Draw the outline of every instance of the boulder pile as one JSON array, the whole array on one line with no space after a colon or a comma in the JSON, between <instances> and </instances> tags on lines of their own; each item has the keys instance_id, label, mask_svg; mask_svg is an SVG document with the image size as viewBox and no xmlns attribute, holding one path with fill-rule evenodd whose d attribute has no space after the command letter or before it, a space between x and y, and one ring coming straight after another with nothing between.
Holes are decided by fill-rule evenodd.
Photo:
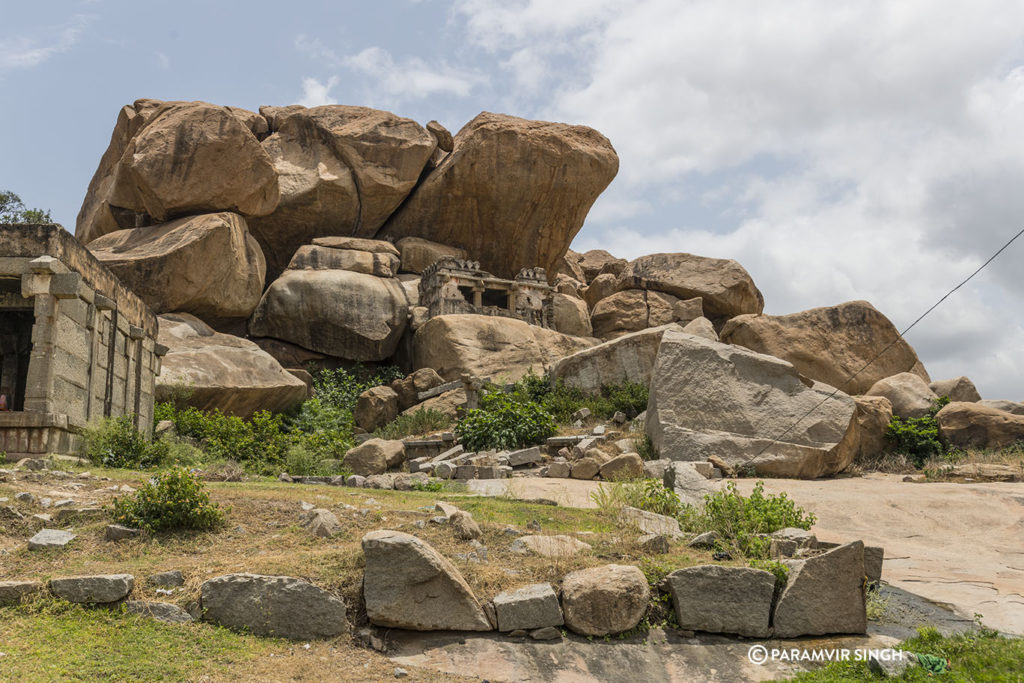
<instances>
[{"instance_id":1,"label":"boulder pile","mask_svg":"<svg viewBox=\"0 0 1024 683\"><path fill-rule=\"evenodd\" d=\"M598 248L581 254L568 249L596 199L615 177L620 162L610 142L594 129L483 112L453 135L435 120L423 125L386 111L346 105L263 107L257 112L205 103L140 100L122 108L77 218L76 236L161 317L160 343L169 348L158 383L160 397L176 396L188 385L193 405L245 416L259 409L284 411L309 395L311 364L335 368L358 362L394 364L411 373L403 382L362 397L354 418L367 433L421 406L455 416L468 401L460 386L441 387L470 375L513 381L532 371L592 394L613 383L640 382L650 386L646 432L663 459L712 462L720 470L803 477L829 476L887 449L885 431L892 416L912 420L932 412L935 400L946 395L953 403L940 414L942 440L961 447L997 448L1020 440L1018 403L983 401L968 377L932 381L914 350L885 316L864 300L781 315L764 315L765 300L749 272L736 261L681 252L649 254L627 261ZM538 464L548 476L615 477L638 469L623 451L565 457L555 448ZM412 471L466 478L505 472L501 454L466 454L439 460ZM440 258L480 277L431 281ZM375 477L396 466L366 452L357 475ZM520 290L519 276L534 284Z\"/></svg>"}]
</instances>

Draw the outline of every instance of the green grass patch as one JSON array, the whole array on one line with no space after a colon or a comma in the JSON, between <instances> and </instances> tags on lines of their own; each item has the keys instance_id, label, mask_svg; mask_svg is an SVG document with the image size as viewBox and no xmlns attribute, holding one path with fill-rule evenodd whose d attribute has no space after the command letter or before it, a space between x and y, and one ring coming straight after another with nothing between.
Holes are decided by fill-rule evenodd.
<instances>
[{"instance_id":1,"label":"green grass patch","mask_svg":"<svg viewBox=\"0 0 1024 683\"><path fill-rule=\"evenodd\" d=\"M225 675L234 664L256 658L282 646L279 641L237 634L224 629L203 624L185 625L165 625L151 619L112 610L90 609L54 600L42 599L18 607L0 608L0 671L5 681L97 681L154 680L167 681L195 680L200 675Z\"/></svg>"},{"instance_id":2,"label":"green grass patch","mask_svg":"<svg viewBox=\"0 0 1024 683\"><path fill-rule=\"evenodd\" d=\"M452 426L453 420L439 410L421 408L409 414L403 414L388 424L379 428L374 432L374 436L384 439L395 440L417 435L422 435L432 432L446 430Z\"/></svg>"},{"instance_id":3,"label":"green grass patch","mask_svg":"<svg viewBox=\"0 0 1024 683\"><path fill-rule=\"evenodd\" d=\"M905 681L933 681L938 680L959 683L990 681L1015 682L1022 680L1024 665L1024 639L1003 637L994 631L984 628L950 636L943 636L932 628L921 628L917 636L903 642L899 647L906 651L932 655L950 660L951 670L942 674L931 674L926 669L916 666L910 668L900 677L893 679L883 679L871 673L866 662L838 662L830 664L817 671L800 674L788 680L804 683L846 683L850 681L892 680Z\"/></svg>"}]
</instances>

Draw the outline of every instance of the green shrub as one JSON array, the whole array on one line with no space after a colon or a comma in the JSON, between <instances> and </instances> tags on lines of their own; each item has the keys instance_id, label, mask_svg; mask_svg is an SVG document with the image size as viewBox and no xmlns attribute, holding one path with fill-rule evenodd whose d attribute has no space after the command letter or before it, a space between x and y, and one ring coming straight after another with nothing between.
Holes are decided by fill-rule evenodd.
<instances>
[{"instance_id":1,"label":"green shrub","mask_svg":"<svg viewBox=\"0 0 1024 683\"><path fill-rule=\"evenodd\" d=\"M624 505L663 515L675 517L683 511L684 507L676 493L662 485L660 481L652 479L643 479L639 480L610 482L602 483L590 496L599 509L605 512L613 512Z\"/></svg>"},{"instance_id":2,"label":"green shrub","mask_svg":"<svg viewBox=\"0 0 1024 683\"><path fill-rule=\"evenodd\" d=\"M394 440L435 431L444 430L451 427L453 420L440 411L421 407L412 413L400 415L393 421L384 426L377 429L373 434L378 438Z\"/></svg>"},{"instance_id":3,"label":"green shrub","mask_svg":"<svg viewBox=\"0 0 1024 683\"><path fill-rule=\"evenodd\" d=\"M326 405L331 405L351 412L355 407L359 395L368 389L377 386L389 384L396 379L400 379L405 376L401 369L394 366L372 369L357 365L350 369L322 369L313 376L313 386L314 396Z\"/></svg>"},{"instance_id":4,"label":"green shrub","mask_svg":"<svg viewBox=\"0 0 1024 683\"><path fill-rule=\"evenodd\" d=\"M540 405L523 392L506 393L500 390L490 390L480 398L480 407L471 411L455 428L455 432L466 451L477 451L491 449L511 449L538 443L556 432L557 428L553 417Z\"/></svg>"},{"instance_id":5,"label":"green shrub","mask_svg":"<svg viewBox=\"0 0 1024 683\"><path fill-rule=\"evenodd\" d=\"M939 439L938 425L935 416L940 409L949 403L950 399L945 396L934 401L932 406L925 416L905 419L898 416L892 416L886 432L886 437L893 445L895 451L908 457L915 466L920 468L927 459L943 455L944 449Z\"/></svg>"},{"instance_id":6,"label":"green shrub","mask_svg":"<svg viewBox=\"0 0 1024 683\"><path fill-rule=\"evenodd\" d=\"M212 503L201 481L184 468L172 468L156 475L132 495L115 498L113 502L113 518L116 523L153 532L179 530L207 530L216 528L223 523L224 513L216 504Z\"/></svg>"},{"instance_id":7,"label":"green shrub","mask_svg":"<svg viewBox=\"0 0 1024 683\"><path fill-rule=\"evenodd\" d=\"M734 543L745 556L755 558L767 558L770 540L761 536L788 527L810 529L816 521L815 515L797 506L785 493L764 495L763 482L758 481L749 497L742 496L738 491L734 482L729 482L725 489L706 495L703 508L685 506L678 518L684 530L693 532L716 531L724 538Z\"/></svg>"},{"instance_id":8,"label":"green shrub","mask_svg":"<svg viewBox=\"0 0 1024 683\"><path fill-rule=\"evenodd\" d=\"M553 416L558 424L570 424L573 413L582 408L588 408L593 416L599 419L609 419L618 411L624 412L629 420L646 409L648 398L648 386L642 383L632 382L603 386L597 395L588 394L578 387L565 384L561 379L553 383L548 376L538 376L531 371L514 384L513 393L518 394L538 403Z\"/></svg>"},{"instance_id":9,"label":"green shrub","mask_svg":"<svg viewBox=\"0 0 1024 683\"><path fill-rule=\"evenodd\" d=\"M155 467L162 463L168 455L168 445L161 440L151 441L134 427L134 415L127 415L119 417L103 419L86 428L83 433L83 454L94 464L109 467L137 469Z\"/></svg>"},{"instance_id":10,"label":"green shrub","mask_svg":"<svg viewBox=\"0 0 1024 683\"><path fill-rule=\"evenodd\" d=\"M341 463L341 458L324 458L318 448L302 443L295 443L287 449L283 465L284 469L288 474L303 476L331 476L350 473Z\"/></svg>"}]
</instances>

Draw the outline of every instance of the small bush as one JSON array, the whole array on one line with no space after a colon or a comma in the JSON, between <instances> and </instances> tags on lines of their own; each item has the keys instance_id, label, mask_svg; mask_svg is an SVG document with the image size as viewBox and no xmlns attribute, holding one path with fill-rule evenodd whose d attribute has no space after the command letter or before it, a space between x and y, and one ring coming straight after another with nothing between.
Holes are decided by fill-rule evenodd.
<instances>
[{"instance_id":1,"label":"small bush","mask_svg":"<svg viewBox=\"0 0 1024 683\"><path fill-rule=\"evenodd\" d=\"M591 495L591 499L603 512L613 513L623 506L630 506L658 514L675 517L683 511L684 506L675 492L663 486L661 482L653 479L639 479L641 480L621 481L601 484Z\"/></svg>"},{"instance_id":2,"label":"small bush","mask_svg":"<svg viewBox=\"0 0 1024 683\"><path fill-rule=\"evenodd\" d=\"M179 530L209 530L220 526L224 519L224 513L216 504L212 503L201 481L184 468L174 468L158 474L132 495L115 498L113 502L113 518L116 523L153 532Z\"/></svg>"},{"instance_id":3,"label":"small bush","mask_svg":"<svg viewBox=\"0 0 1024 683\"><path fill-rule=\"evenodd\" d=\"M500 390L492 390L482 395L479 408L469 411L468 415L456 426L455 432L466 451L477 451L491 449L511 449L537 443L554 434L557 429L554 419L543 407L521 392L506 393Z\"/></svg>"},{"instance_id":4,"label":"small bush","mask_svg":"<svg viewBox=\"0 0 1024 683\"><path fill-rule=\"evenodd\" d=\"M138 469L150 468L160 465L167 457L169 448L167 443L159 440L151 441L134 427L134 415L127 415L115 418L106 418L86 428L83 433L83 445L84 455L94 464L108 467Z\"/></svg>"},{"instance_id":5,"label":"small bush","mask_svg":"<svg viewBox=\"0 0 1024 683\"><path fill-rule=\"evenodd\" d=\"M300 443L296 443L289 448L285 456L283 467L288 474L303 476L332 476L350 472L343 467L340 458L323 458L317 448Z\"/></svg>"},{"instance_id":6,"label":"small bush","mask_svg":"<svg viewBox=\"0 0 1024 683\"><path fill-rule=\"evenodd\" d=\"M920 468L927 459L940 456L945 452L943 446L939 439L938 425L935 416L940 409L949 403L949 398L945 396L934 401L932 406L927 415L922 417L905 419L898 416L892 417L886 432L886 437L893 445L895 451L908 457L916 467Z\"/></svg>"},{"instance_id":7,"label":"small bush","mask_svg":"<svg viewBox=\"0 0 1024 683\"><path fill-rule=\"evenodd\" d=\"M763 482L758 481L749 497L742 496L738 491L734 482L729 482L725 489L706 495L703 508L699 509L685 505L679 517L680 523L684 530L695 532L716 531L723 537L732 541L743 554L752 558L767 558L770 541L762 536L784 528L791 527L809 530L816 521L815 515L797 506L785 493L764 495Z\"/></svg>"},{"instance_id":8,"label":"small bush","mask_svg":"<svg viewBox=\"0 0 1024 683\"><path fill-rule=\"evenodd\" d=\"M350 412L354 409L359 395L368 389L377 386L389 384L396 379L400 379L405 376L401 369L393 366L376 369L369 369L359 365L349 369L321 369L313 378L314 397L324 404L334 406Z\"/></svg>"},{"instance_id":9,"label":"small bush","mask_svg":"<svg viewBox=\"0 0 1024 683\"><path fill-rule=\"evenodd\" d=\"M384 426L377 429L373 434L378 438L395 440L415 435L420 435L435 431L444 430L451 427L453 420L440 411L421 407L412 413L398 416L395 420Z\"/></svg>"},{"instance_id":10,"label":"small bush","mask_svg":"<svg viewBox=\"0 0 1024 683\"><path fill-rule=\"evenodd\" d=\"M544 409L552 415L558 424L570 424L573 413L582 408L588 408L594 417L601 419L610 419L615 412L622 411L630 420L646 409L648 398L648 386L642 383L632 382L603 386L598 395L590 395L577 387L565 384L561 379L553 383L548 376L538 376L531 371L515 384L513 392L540 404Z\"/></svg>"}]
</instances>

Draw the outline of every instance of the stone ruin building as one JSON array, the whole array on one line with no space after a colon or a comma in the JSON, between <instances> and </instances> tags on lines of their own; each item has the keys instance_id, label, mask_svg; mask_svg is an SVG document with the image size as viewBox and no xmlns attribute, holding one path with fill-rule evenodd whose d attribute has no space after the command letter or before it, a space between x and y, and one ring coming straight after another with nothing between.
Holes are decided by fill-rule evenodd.
<instances>
[{"instance_id":1,"label":"stone ruin building","mask_svg":"<svg viewBox=\"0 0 1024 683\"><path fill-rule=\"evenodd\" d=\"M426 307L428 318L451 314L476 314L516 318L537 326L553 328L552 288L548 285L545 268L523 268L514 280L500 279L485 271L480 270L479 262L443 257L424 270L419 286L419 305Z\"/></svg>"},{"instance_id":2,"label":"stone ruin building","mask_svg":"<svg viewBox=\"0 0 1024 683\"><path fill-rule=\"evenodd\" d=\"M11 460L49 454L75 454L81 429L93 419L131 414L140 431L151 432L154 404L154 384L165 348L156 343L157 319L151 310L69 233L57 225L0 225L0 393L6 397L6 410L0 410L0 450Z\"/></svg>"}]
</instances>

